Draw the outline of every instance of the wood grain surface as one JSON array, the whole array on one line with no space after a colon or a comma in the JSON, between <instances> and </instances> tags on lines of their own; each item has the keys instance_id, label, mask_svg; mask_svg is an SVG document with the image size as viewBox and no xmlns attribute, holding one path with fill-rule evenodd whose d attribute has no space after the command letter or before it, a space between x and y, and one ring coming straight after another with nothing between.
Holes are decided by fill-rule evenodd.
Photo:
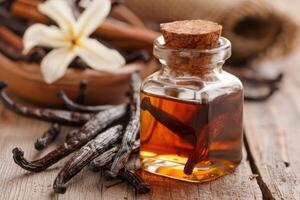
<instances>
[{"instance_id":1,"label":"wood grain surface","mask_svg":"<svg viewBox=\"0 0 300 200\"><path fill-rule=\"evenodd\" d=\"M286 65L288 78L284 80L281 90L276 95L266 102L262 103L245 103L245 144L244 159L234 174L229 175L207 184L193 184L176 181L144 173L142 175L153 186L153 191L147 195L136 195L134 191L129 185L122 183L112 186L117 181L105 181L101 174L95 174L86 169L81 172L70 184L68 191L63 196L52 193L52 184L61 166L65 163L66 159L53 166L49 170L37 174L29 173L14 164L11 151L14 147L18 146L24 149L26 157L30 159L38 158L58 144L53 145L44 152L40 153L34 150L33 145L35 140L49 125L48 123L19 116L0 106L0 199L127 199L167 199L229 199L300 199L300 147L299 143L300 135L300 123L298 122L300 115L299 93L300 79L295 72L298 65L291 65L297 62L291 58L290 66ZM66 135L62 134L61 139Z\"/></svg>"},{"instance_id":2,"label":"wood grain surface","mask_svg":"<svg viewBox=\"0 0 300 200\"><path fill-rule=\"evenodd\" d=\"M142 173L143 178L152 185L153 189L151 193L147 195L136 195L134 189L125 183L114 184L119 181L107 181L98 173L91 172L87 169L85 169L71 181L66 194L62 195L54 194L52 188L52 184L60 169L67 159L65 159L44 172L34 174L24 170L14 164L11 151L14 147L18 146L23 149L27 158L32 159L38 158L56 146L57 144L52 145L50 149L45 150L45 152L39 153L34 149L33 144L35 140L49 125L48 123L19 116L6 109L1 104L0 109L0 158L1 162L0 169L0 199L73 199L117 199L151 199L155 200L160 199L164 200L175 199L215 199L219 197L230 200L234 197L237 199L262 199L262 193L255 179L251 179L252 175L251 169L247 158L246 151L244 151L244 159L234 174L221 178L216 181L205 184L196 184L186 183L152 175L147 173ZM63 132L67 132L71 128L64 128ZM63 139L65 135L61 134L59 139Z\"/></svg>"},{"instance_id":3,"label":"wood grain surface","mask_svg":"<svg viewBox=\"0 0 300 200\"><path fill-rule=\"evenodd\" d=\"M226 199L230 200L235 199L300 199L300 100L300 48L288 58L283 60L273 60L269 64L283 67L285 71L285 78L279 91L269 100L263 103L245 103L244 119L245 131L244 158L235 173L206 184L198 184L186 183L152 175L147 173L142 173L143 177L151 184L153 189L151 193L146 195L136 195L134 189L127 184L116 181L107 181L98 173L91 172L86 168L71 181L67 193L63 195L53 194L52 184L61 167L66 163L67 158L52 167L44 172L35 174L27 172L14 164L11 151L16 146L23 148L26 157L32 159L40 157L58 144L54 144L42 153L37 152L33 146L35 140L49 125L48 123L19 116L0 106L0 199L6 200L65 199L91 199L127 200L132 199L175 200ZM288 10L292 16L300 18L300 2L296 0L289 0L290 4L277 0L273 0L273 4L280 5L281 10ZM71 128L65 127L63 133ZM61 134L60 139L66 136Z\"/></svg>"}]
</instances>

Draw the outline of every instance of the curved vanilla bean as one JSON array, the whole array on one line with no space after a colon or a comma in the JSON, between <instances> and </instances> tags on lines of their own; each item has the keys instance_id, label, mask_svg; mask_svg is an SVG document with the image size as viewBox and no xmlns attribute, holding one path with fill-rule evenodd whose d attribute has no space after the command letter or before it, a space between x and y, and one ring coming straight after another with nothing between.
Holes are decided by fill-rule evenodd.
<instances>
[{"instance_id":1,"label":"curved vanilla bean","mask_svg":"<svg viewBox=\"0 0 300 200\"><path fill-rule=\"evenodd\" d=\"M144 50L140 50L135 52L134 52L130 54L124 55L126 62L126 63L130 63L136 61L141 60L146 63L147 62L149 62L151 57L150 56L148 52L149 51Z\"/></svg>"},{"instance_id":2,"label":"curved vanilla bean","mask_svg":"<svg viewBox=\"0 0 300 200\"><path fill-rule=\"evenodd\" d=\"M45 148L56 139L59 134L61 130L61 126L57 123L53 123L49 129L41 136L43 137L38 138L34 146L35 146L35 149L40 151L44 149Z\"/></svg>"},{"instance_id":3,"label":"curved vanilla bean","mask_svg":"<svg viewBox=\"0 0 300 200\"><path fill-rule=\"evenodd\" d=\"M283 73L279 73L277 76L272 79L264 78L259 76L255 77L246 77L246 76L241 78L242 82L247 82L251 84L264 84L273 85L279 83L277 82L281 82L284 76L284 74Z\"/></svg>"},{"instance_id":4,"label":"curved vanilla bean","mask_svg":"<svg viewBox=\"0 0 300 200\"><path fill-rule=\"evenodd\" d=\"M281 72L276 76L272 78L266 77L266 75L262 74L257 72L251 68L242 68L225 66L224 69L230 73L231 73L237 76L243 83L256 84L267 84L271 85L275 84L279 82L283 79L284 75L285 74Z\"/></svg>"},{"instance_id":5,"label":"curved vanilla bean","mask_svg":"<svg viewBox=\"0 0 300 200\"><path fill-rule=\"evenodd\" d=\"M198 135L197 141L196 145L189 156L187 161L184 167L184 173L188 175L192 174L194 168L196 164L200 161L208 157L208 152L209 138L220 134L225 126L226 126L227 122L228 121L230 116L226 113L224 114L220 114L215 117L201 129L201 131Z\"/></svg>"},{"instance_id":6,"label":"curved vanilla bean","mask_svg":"<svg viewBox=\"0 0 300 200\"><path fill-rule=\"evenodd\" d=\"M184 139L191 144L195 144L196 136L194 129L191 127L182 122L178 119L172 115L152 105L149 97L145 97L142 99L141 108L142 110L146 110L151 113L152 116L158 121L171 131L179 136Z\"/></svg>"},{"instance_id":7,"label":"curved vanilla bean","mask_svg":"<svg viewBox=\"0 0 300 200\"><path fill-rule=\"evenodd\" d=\"M87 165L95 158L102 153L107 149L120 138L122 129L122 125L118 125L111 128L100 134L94 139L89 142L77 152L71 158L60 172L54 182L53 188L56 193L65 193L67 186L67 182L83 169Z\"/></svg>"},{"instance_id":8,"label":"curved vanilla bean","mask_svg":"<svg viewBox=\"0 0 300 200\"><path fill-rule=\"evenodd\" d=\"M125 165L134 147L134 143L136 140L140 127L140 99L139 94L141 82L139 72L134 72L132 75L131 80L132 78L131 85L131 94L130 115L130 119L123 136L122 143L120 148L118 151L112 164L110 172L113 177L116 177L118 173Z\"/></svg>"},{"instance_id":9,"label":"curved vanilla bean","mask_svg":"<svg viewBox=\"0 0 300 200\"><path fill-rule=\"evenodd\" d=\"M5 87L6 89L6 85L4 82L0 82L0 99L5 106L9 109L16 113L26 116L43 120L60 123L74 125L81 125L85 123L92 118L93 114L84 113L74 112L59 110L49 109L37 108L33 108L20 105L19 105L12 100L8 97L4 90Z\"/></svg>"},{"instance_id":10,"label":"curved vanilla bean","mask_svg":"<svg viewBox=\"0 0 300 200\"><path fill-rule=\"evenodd\" d=\"M131 171L122 169L124 170L119 171L118 178L125 181L131 185L135 188L138 194L145 194L150 192L151 190L151 188L149 184L145 183L139 175Z\"/></svg>"},{"instance_id":11,"label":"curved vanilla bean","mask_svg":"<svg viewBox=\"0 0 300 200\"><path fill-rule=\"evenodd\" d=\"M243 94L239 91L228 95L224 95L219 97L212 101L208 104L210 108L210 120L207 122L203 121L204 125L200 130L201 130L197 135L193 129L179 120L175 117L160 109L152 105L149 97L142 98L141 108L150 112L153 117L167 128L188 142L194 145L194 148L189 157L184 169L184 174L191 174L193 170L195 165L201 160L207 156L208 150L207 150L209 142L208 140L210 135L216 135L221 132L224 125L226 124L225 119L228 119L222 115L234 110L238 110L242 103ZM203 111L205 113L209 111Z\"/></svg>"},{"instance_id":12,"label":"curved vanilla bean","mask_svg":"<svg viewBox=\"0 0 300 200\"><path fill-rule=\"evenodd\" d=\"M114 107L116 107L112 105L108 105L92 106L87 106L79 104L74 102L69 98L68 97L64 92L65 91L60 91L59 90L58 95L62 100L64 104L65 107L70 110L80 112L98 113L98 112L109 109Z\"/></svg>"},{"instance_id":13,"label":"curved vanilla bean","mask_svg":"<svg viewBox=\"0 0 300 200\"><path fill-rule=\"evenodd\" d=\"M221 96L209 103L210 111L210 118L208 122L201 128L199 134L198 132L196 144L194 148L189 156L187 161L184 167L184 173L188 175L192 174L194 168L198 162L206 159L208 155L209 138L213 138L222 133L224 128L226 128L228 121L230 117L229 113L233 111L240 112L243 101L243 95L241 91L240 91L227 95ZM242 113L239 114L242 115Z\"/></svg>"},{"instance_id":14,"label":"curved vanilla bean","mask_svg":"<svg viewBox=\"0 0 300 200\"><path fill-rule=\"evenodd\" d=\"M36 47L36 48L32 50L29 54L26 55L25 61L26 61L30 63L38 62L42 60L43 58L47 53L48 52L44 49L40 47Z\"/></svg>"},{"instance_id":15,"label":"curved vanilla bean","mask_svg":"<svg viewBox=\"0 0 300 200\"><path fill-rule=\"evenodd\" d=\"M46 169L71 153L75 151L84 145L96 136L103 130L117 120L121 119L126 113L126 105L121 105L111 109L101 112L96 115L83 126L77 130L74 136L68 140L63 144L40 159L30 162L27 161L24 157L24 152L19 148L13 149L13 156L15 163L24 169L30 171L34 172L38 172L42 171Z\"/></svg>"},{"instance_id":16,"label":"curved vanilla bean","mask_svg":"<svg viewBox=\"0 0 300 200\"><path fill-rule=\"evenodd\" d=\"M267 94L262 95L258 96L253 96L245 95L244 99L247 101L259 102L264 101L270 98L278 89L279 88L275 85L273 86L269 86L269 90Z\"/></svg>"}]
</instances>

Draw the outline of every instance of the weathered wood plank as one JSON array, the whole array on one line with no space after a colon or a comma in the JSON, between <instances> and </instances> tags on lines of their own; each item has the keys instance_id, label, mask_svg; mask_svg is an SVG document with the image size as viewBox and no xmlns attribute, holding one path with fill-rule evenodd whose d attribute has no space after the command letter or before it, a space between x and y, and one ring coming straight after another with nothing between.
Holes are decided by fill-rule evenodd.
<instances>
[{"instance_id":1,"label":"weathered wood plank","mask_svg":"<svg viewBox=\"0 0 300 200\"><path fill-rule=\"evenodd\" d=\"M106 199L110 200L129 199L151 199L155 200L162 199L170 200L189 199L195 200L202 199L262 199L262 194L255 180L250 180L249 176L252 174L251 170L245 156L243 161L234 174L219 179L213 182L205 184L198 184L186 183L156 176L145 173L142 174L153 187L153 191L147 195L136 195L133 188L125 183L122 183L109 187L117 181L105 181L100 173L93 173L86 169L71 181L68 189L65 195L52 194L52 184L60 169L68 158L45 171L37 174L29 173L14 164L11 151L16 145L24 149L26 157L33 159L41 156L47 152L40 153L34 150L33 145L35 140L50 124L30 119L16 115L5 109L0 104L0 158L1 162L0 169L0 199L63 199ZM63 134L59 138L61 139L65 138ZM53 144L50 149L56 147Z\"/></svg>"},{"instance_id":2,"label":"weathered wood plank","mask_svg":"<svg viewBox=\"0 0 300 200\"><path fill-rule=\"evenodd\" d=\"M300 147L299 143L300 139L300 125L299 121L300 115L300 94L299 85L300 87L299 67L294 63L299 63L300 58L294 56L283 63L285 68L286 75L280 90L269 101L262 103L246 103L245 108L245 128L246 136L249 146L250 151L253 157L253 163L259 172L261 176L258 180L267 188L261 187L266 198L283 199L300 199Z\"/></svg>"}]
</instances>

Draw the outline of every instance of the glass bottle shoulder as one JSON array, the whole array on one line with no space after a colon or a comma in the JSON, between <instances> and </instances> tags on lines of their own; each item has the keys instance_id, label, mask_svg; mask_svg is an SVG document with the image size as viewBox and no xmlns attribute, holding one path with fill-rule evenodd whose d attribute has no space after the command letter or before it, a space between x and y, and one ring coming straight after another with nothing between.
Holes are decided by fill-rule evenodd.
<instances>
[{"instance_id":1,"label":"glass bottle shoulder","mask_svg":"<svg viewBox=\"0 0 300 200\"><path fill-rule=\"evenodd\" d=\"M142 92L157 96L179 100L192 102L196 103L209 102L220 96L242 91L243 87L241 82L238 78L231 74L222 70L217 71L219 72L215 72L200 78L201 77L189 77L185 76L180 78L170 76L169 74L165 74L161 71L156 72L145 79L142 84L141 89Z\"/></svg>"}]
</instances>

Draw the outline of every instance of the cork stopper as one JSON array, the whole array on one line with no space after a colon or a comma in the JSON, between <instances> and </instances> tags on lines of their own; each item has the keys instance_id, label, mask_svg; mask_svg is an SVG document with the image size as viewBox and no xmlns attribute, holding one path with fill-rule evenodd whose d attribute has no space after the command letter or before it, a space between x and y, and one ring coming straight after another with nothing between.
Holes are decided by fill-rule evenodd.
<instances>
[{"instance_id":1,"label":"cork stopper","mask_svg":"<svg viewBox=\"0 0 300 200\"><path fill-rule=\"evenodd\" d=\"M219 46L219 41L221 34L222 30L222 26L216 23L210 21L202 20L187 20L183 21L178 21L167 23L161 24L160 28L165 41L165 46L176 49L195 49L199 50L210 49L215 48ZM194 75L202 75L212 70L207 67L211 61L211 55L202 55L198 57L192 55L189 57L183 59L179 58L175 55L170 58L170 62L168 62L168 66L178 73L182 73L186 72L190 73Z\"/></svg>"},{"instance_id":2,"label":"cork stopper","mask_svg":"<svg viewBox=\"0 0 300 200\"><path fill-rule=\"evenodd\" d=\"M161 24L161 30L165 40L165 42L168 47L177 48L200 49L205 49L214 48L218 46L218 41L221 35L222 26L216 23L210 21L202 20L186 20L184 21L178 21L167 23Z\"/></svg>"}]
</instances>

